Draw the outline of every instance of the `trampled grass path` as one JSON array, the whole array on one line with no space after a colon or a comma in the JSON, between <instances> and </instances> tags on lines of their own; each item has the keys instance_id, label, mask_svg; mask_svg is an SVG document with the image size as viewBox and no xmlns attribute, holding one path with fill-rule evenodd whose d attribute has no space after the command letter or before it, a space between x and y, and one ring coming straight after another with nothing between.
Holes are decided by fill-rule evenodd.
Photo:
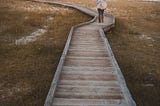
<instances>
[{"instance_id":1,"label":"trampled grass path","mask_svg":"<svg viewBox=\"0 0 160 106\"><path fill-rule=\"evenodd\" d=\"M121 71L113 54L107 39L104 33L104 29L106 31L110 29L115 23L115 18L107 15L106 14L105 19L103 24L98 23L97 17L97 12L85 7L70 4L66 3L55 2L52 0L32 0L30 1L42 2L52 4L56 4L73 8L77 9L93 17L94 17L91 21L80 24L72 27L62 55L54 77L48 94L44 105L47 106L134 106L136 105L127 87Z\"/></svg>"}]
</instances>

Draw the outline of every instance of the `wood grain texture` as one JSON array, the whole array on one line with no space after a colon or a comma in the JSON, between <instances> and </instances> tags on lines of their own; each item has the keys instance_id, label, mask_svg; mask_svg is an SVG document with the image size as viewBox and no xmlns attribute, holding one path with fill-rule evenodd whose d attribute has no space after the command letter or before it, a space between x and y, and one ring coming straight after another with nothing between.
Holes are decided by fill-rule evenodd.
<instances>
[{"instance_id":1,"label":"wood grain texture","mask_svg":"<svg viewBox=\"0 0 160 106\"><path fill-rule=\"evenodd\" d=\"M59 106L63 105L67 105L71 106L73 105L78 106L76 105L86 106L95 105L99 106L103 105L107 106L111 105L115 106L119 105L122 100L124 101L123 104L124 105L128 104L125 100L123 92L121 88L120 83L118 78L110 56L105 46L105 44L99 32L100 25L96 24L89 24L82 26L75 29L73 33L68 52L64 61L64 63L60 77L60 78L58 82L57 87L54 98L53 99L53 106L55 105Z\"/></svg>"},{"instance_id":2,"label":"wood grain texture","mask_svg":"<svg viewBox=\"0 0 160 106\"><path fill-rule=\"evenodd\" d=\"M105 105L116 105L122 100L124 100L124 96L122 91L120 85L115 69L113 66L111 59L106 50L105 45L99 33L98 34L99 27L92 27L93 25L88 24L90 25L80 27L75 30L73 34L68 53L67 54L65 59L64 64L59 81L58 82L57 89L55 93L55 98L53 101L53 105L75 105L75 106L79 105L83 106L84 105L88 106L91 105L98 105L96 106Z\"/></svg>"}]
</instances>

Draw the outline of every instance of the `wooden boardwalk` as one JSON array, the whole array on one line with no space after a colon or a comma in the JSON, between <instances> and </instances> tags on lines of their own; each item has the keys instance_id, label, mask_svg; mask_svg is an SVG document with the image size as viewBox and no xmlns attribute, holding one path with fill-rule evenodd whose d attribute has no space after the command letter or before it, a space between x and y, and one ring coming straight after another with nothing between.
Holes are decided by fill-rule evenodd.
<instances>
[{"instance_id":1,"label":"wooden boardwalk","mask_svg":"<svg viewBox=\"0 0 160 106\"><path fill-rule=\"evenodd\" d=\"M96 23L92 23L87 25L76 28L74 31L69 49L64 62L60 78L57 87L53 101L53 106L64 105L73 106L71 105L86 106L94 105L100 106L113 105L122 104L120 103L126 104L124 100L124 96L120 86L120 84L110 56L108 52L105 47L105 44L99 32L99 25L93 25Z\"/></svg>"},{"instance_id":2,"label":"wooden boardwalk","mask_svg":"<svg viewBox=\"0 0 160 106\"><path fill-rule=\"evenodd\" d=\"M134 106L136 105L131 96L126 86L125 81L121 72L118 66L111 49L102 29L109 29L115 22L113 17L106 16L104 24L99 24L96 17L89 22L79 25L72 27L71 31L68 38L65 48L60 61L49 92L44 106ZM37 1L56 4L63 5L78 9L83 12L92 16L96 16L97 13L89 9L82 7L69 4L60 3L54 2L51 0L35 0Z\"/></svg>"}]
</instances>

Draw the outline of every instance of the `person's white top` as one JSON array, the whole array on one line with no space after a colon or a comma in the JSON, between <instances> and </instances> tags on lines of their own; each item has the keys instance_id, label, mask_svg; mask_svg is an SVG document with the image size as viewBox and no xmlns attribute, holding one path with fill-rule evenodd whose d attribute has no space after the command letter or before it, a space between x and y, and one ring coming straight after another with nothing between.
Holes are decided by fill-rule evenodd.
<instances>
[{"instance_id":1,"label":"person's white top","mask_svg":"<svg viewBox=\"0 0 160 106\"><path fill-rule=\"evenodd\" d=\"M107 2L107 0L96 0L97 2L97 9L100 9L102 5L102 1Z\"/></svg>"}]
</instances>

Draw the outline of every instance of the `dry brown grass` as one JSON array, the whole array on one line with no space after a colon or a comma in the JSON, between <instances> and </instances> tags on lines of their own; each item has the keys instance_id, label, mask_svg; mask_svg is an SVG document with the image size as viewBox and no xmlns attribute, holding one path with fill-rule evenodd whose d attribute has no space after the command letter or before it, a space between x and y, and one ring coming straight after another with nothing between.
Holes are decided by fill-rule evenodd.
<instances>
[{"instance_id":1,"label":"dry brown grass","mask_svg":"<svg viewBox=\"0 0 160 106\"><path fill-rule=\"evenodd\" d=\"M0 87L0 106L43 106L46 97L55 71L58 63L68 35L70 28L74 25L86 21L91 18L87 16L74 10L71 10L66 8L49 5L45 4L28 2L23 2L15 0L8 0L0 3L0 14L4 14L0 16L0 82L1 80ZM15 40L28 35L40 28L43 28L44 26L48 26L47 31L44 35L37 39L37 41L24 45L15 45ZM51 16L54 20L47 21ZM22 4L25 4L25 8L23 8ZM35 9L29 9L33 7ZM40 6L43 9L39 9ZM12 6L9 5L12 4Z\"/></svg>"},{"instance_id":2,"label":"dry brown grass","mask_svg":"<svg viewBox=\"0 0 160 106\"><path fill-rule=\"evenodd\" d=\"M110 35L109 33L107 37L108 37L110 41L110 43L115 54L121 69L122 69L124 75L128 86L138 106L159 106L160 104L160 77L159 79L160 73L160 54L159 56L160 51L159 47L160 47L160 13L160 6L159 8L160 3L150 2L136 2L134 1L130 2L126 1L122 1L116 0L118 1L112 2L110 0L109 5L111 10L111 14L115 16L116 16L116 27Z\"/></svg>"},{"instance_id":3,"label":"dry brown grass","mask_svg":"<svg viewBox=\"0 0 160 106\"><path fill-rule=\"evenodd\" d=\"M95 7L96 5L96 0L53 0L56 1L64 2L68 3L77 4L89 7Z\"/></svg>"}]
</instances>

